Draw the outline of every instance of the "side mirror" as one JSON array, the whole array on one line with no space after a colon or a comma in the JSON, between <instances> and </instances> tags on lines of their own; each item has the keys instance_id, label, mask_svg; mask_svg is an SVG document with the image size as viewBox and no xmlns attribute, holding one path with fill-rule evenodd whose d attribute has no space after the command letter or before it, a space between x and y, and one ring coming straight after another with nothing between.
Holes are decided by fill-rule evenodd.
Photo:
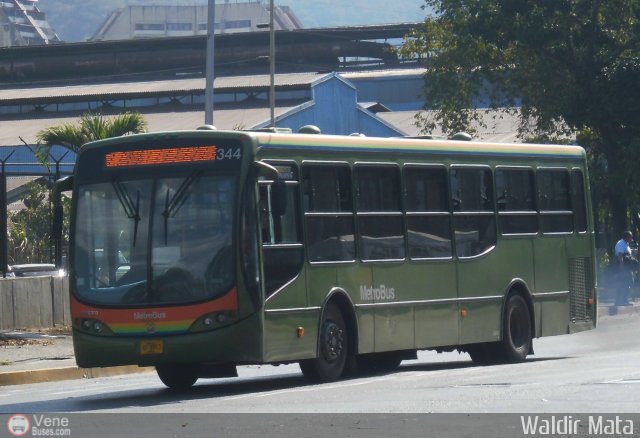
<instances>
[{"instance_id":1,"label":"side mirror","mask_svg":"<svg viewBox=\"0 0 640 438\"><path fill-rule=\"evenodd\" d=\"M274 166L257 160L254 164L259 175L274 181L271 187L271 213L277 216L281 216L285 214L287 209L287 193L285 181L281 180L278 170Z\"/></svg>"},{"instance_id":2,"label":"side mirror","mask_svg":"<svg viewBox=\"0 0 640 438\"><path fill-rule=\"evenodd\" d=\"M74 180L74 176L67 176L56 180L53 187L54 197L56 194L60 194L65 191L71 191L73 188Z\"/></svg>"}]
</instances>

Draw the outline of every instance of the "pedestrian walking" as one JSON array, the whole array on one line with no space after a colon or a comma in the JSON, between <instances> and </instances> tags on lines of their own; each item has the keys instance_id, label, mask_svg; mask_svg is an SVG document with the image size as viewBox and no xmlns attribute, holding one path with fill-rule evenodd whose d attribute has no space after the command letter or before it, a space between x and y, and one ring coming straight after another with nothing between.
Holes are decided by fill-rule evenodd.
<instances>
[{"instance_id":1,"label":"pedestrian walking","mask_svg":"<svg viewBox=\"0 0 640 438\"><path fill-rule=\"evenodd\" d=\"M615 306L625 306L630 305L629 300L629 295L633 282L635 272L638 268L638 261L632 257L630 244L633 243L633 237L631 231L624 231L621 238L616 244L614 250L615 277L617 285Z\"/></svg>"}]
</instances>

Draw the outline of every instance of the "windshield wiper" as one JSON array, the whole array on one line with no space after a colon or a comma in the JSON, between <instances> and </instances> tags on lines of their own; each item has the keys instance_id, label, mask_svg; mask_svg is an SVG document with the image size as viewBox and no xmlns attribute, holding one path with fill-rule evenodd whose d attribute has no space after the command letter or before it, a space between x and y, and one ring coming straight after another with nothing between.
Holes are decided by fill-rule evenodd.
<instances>
[{"instance_id":1,"label":"windshield wiper","mask_svg":"<svg viewBox=\"0 0 640 438\"><path fill-rule=\"evenodd\" d=\"M137 238L138 225L141 219L139 214L140 202L140 189L137 190L135 206L133 201L123 185L122 185L120 181L114 180L112 183L114 190L124 210L126 216L130 219L134 219L135 223L134 223L133 246L135 246Z\"/></svg>"},{"instance_id":2,"label":"windshield wiper","mask_svg":"<svg viewBox=\"0 0 640 438\"><path fill-rule=\"evenodd\" d=\"M167 244L168 238L168 220L170 217L174 217L189 197L191 185L199 179L201 173L200 171L196 171L184 179L184 180L173 195L171 198L170 193L170 188L167 188L165 203L165 208L161 215L164 217L164 231L165 245Z\"/></svg>"}]
</instances>

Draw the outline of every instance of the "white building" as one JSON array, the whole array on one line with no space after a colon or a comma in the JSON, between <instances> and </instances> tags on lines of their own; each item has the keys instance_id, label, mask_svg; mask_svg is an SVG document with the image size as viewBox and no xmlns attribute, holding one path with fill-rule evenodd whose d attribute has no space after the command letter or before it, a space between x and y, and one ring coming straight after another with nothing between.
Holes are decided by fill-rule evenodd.
<instances>
[{"instance_id":1,"label":"white building","mask_svg":"<svg viewBox=\"0 0 640 438\"><path fill-rule=\"evenodd\" d=\"M47 21L44 13L38 9L37 4L38 0L0 0L0 47L7 47L29 45L42 45L61 41Z\"/></svg>"},{"instance_id":2,"label":"white building","mask_svg":"<svg viewBox=\"0 0 640 438\"><path fill-rule=\"evenodd\" d=\"M92 38L93 41L133 39L138 38L207 35L208 12L207 5L198 6L130 6L115 10L106 20ZM257 0L232 3L228 2L215 5L215 33L231 33L257 31L267 31L270 14L268 1ZM275 30L289 30L302 28L301 24L288 6L276 6L274 12Z\"/></svg>"}]
</instances>

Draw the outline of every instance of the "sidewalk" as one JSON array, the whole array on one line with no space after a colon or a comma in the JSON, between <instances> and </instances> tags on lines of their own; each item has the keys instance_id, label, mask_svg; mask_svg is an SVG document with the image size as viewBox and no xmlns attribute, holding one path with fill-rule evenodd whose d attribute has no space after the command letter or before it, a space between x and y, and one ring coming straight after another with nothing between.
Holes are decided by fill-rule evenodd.
<instances>
[{"instance_id":1,"label":"sidewalk","mask_svg":"<svg viewBox=\"0 0 640 438\"><path fill-rule=\"evenodd\" d=\"M600 318L606 315L615 315L632 314L640 311L640 288L636 287L632 288L629 295L629 306L615 306L614 304L616 295L616 291L613 287L600 286L598 289L598 297L599 303L598 314Z\"/></svg>"},{"instance_id":2,"label":"sidewalk","mask_svg":"<svg viewBox=\"0 0 640 438\"><path fill-rule=\"evenodd\" d=\"M74 356L72 338L68 329L54 329L31 331L0 331L0 386L57 381L84 378L92 378L153 371L150 367L127 366L103 368L77 368Z\"/></svg>"},{"instance_id":3,"label":"sidewalk","mask_svg":"<svg viewBox=\"0 0 640 438\"><path fill-rule=\"evenodd\" d=\"M84 379L154 371L152 367L125 366L104 368L78 368L75 363L72 339L68 329L50 329L38 331L0 331L0 387L5 386L86 378ZM640 313L640 299L633 299L630 306L614 306L606 300L600 303L598 311L599 318L608 318L618 315L628 315Z\"/></svg>"}]
</instances>

